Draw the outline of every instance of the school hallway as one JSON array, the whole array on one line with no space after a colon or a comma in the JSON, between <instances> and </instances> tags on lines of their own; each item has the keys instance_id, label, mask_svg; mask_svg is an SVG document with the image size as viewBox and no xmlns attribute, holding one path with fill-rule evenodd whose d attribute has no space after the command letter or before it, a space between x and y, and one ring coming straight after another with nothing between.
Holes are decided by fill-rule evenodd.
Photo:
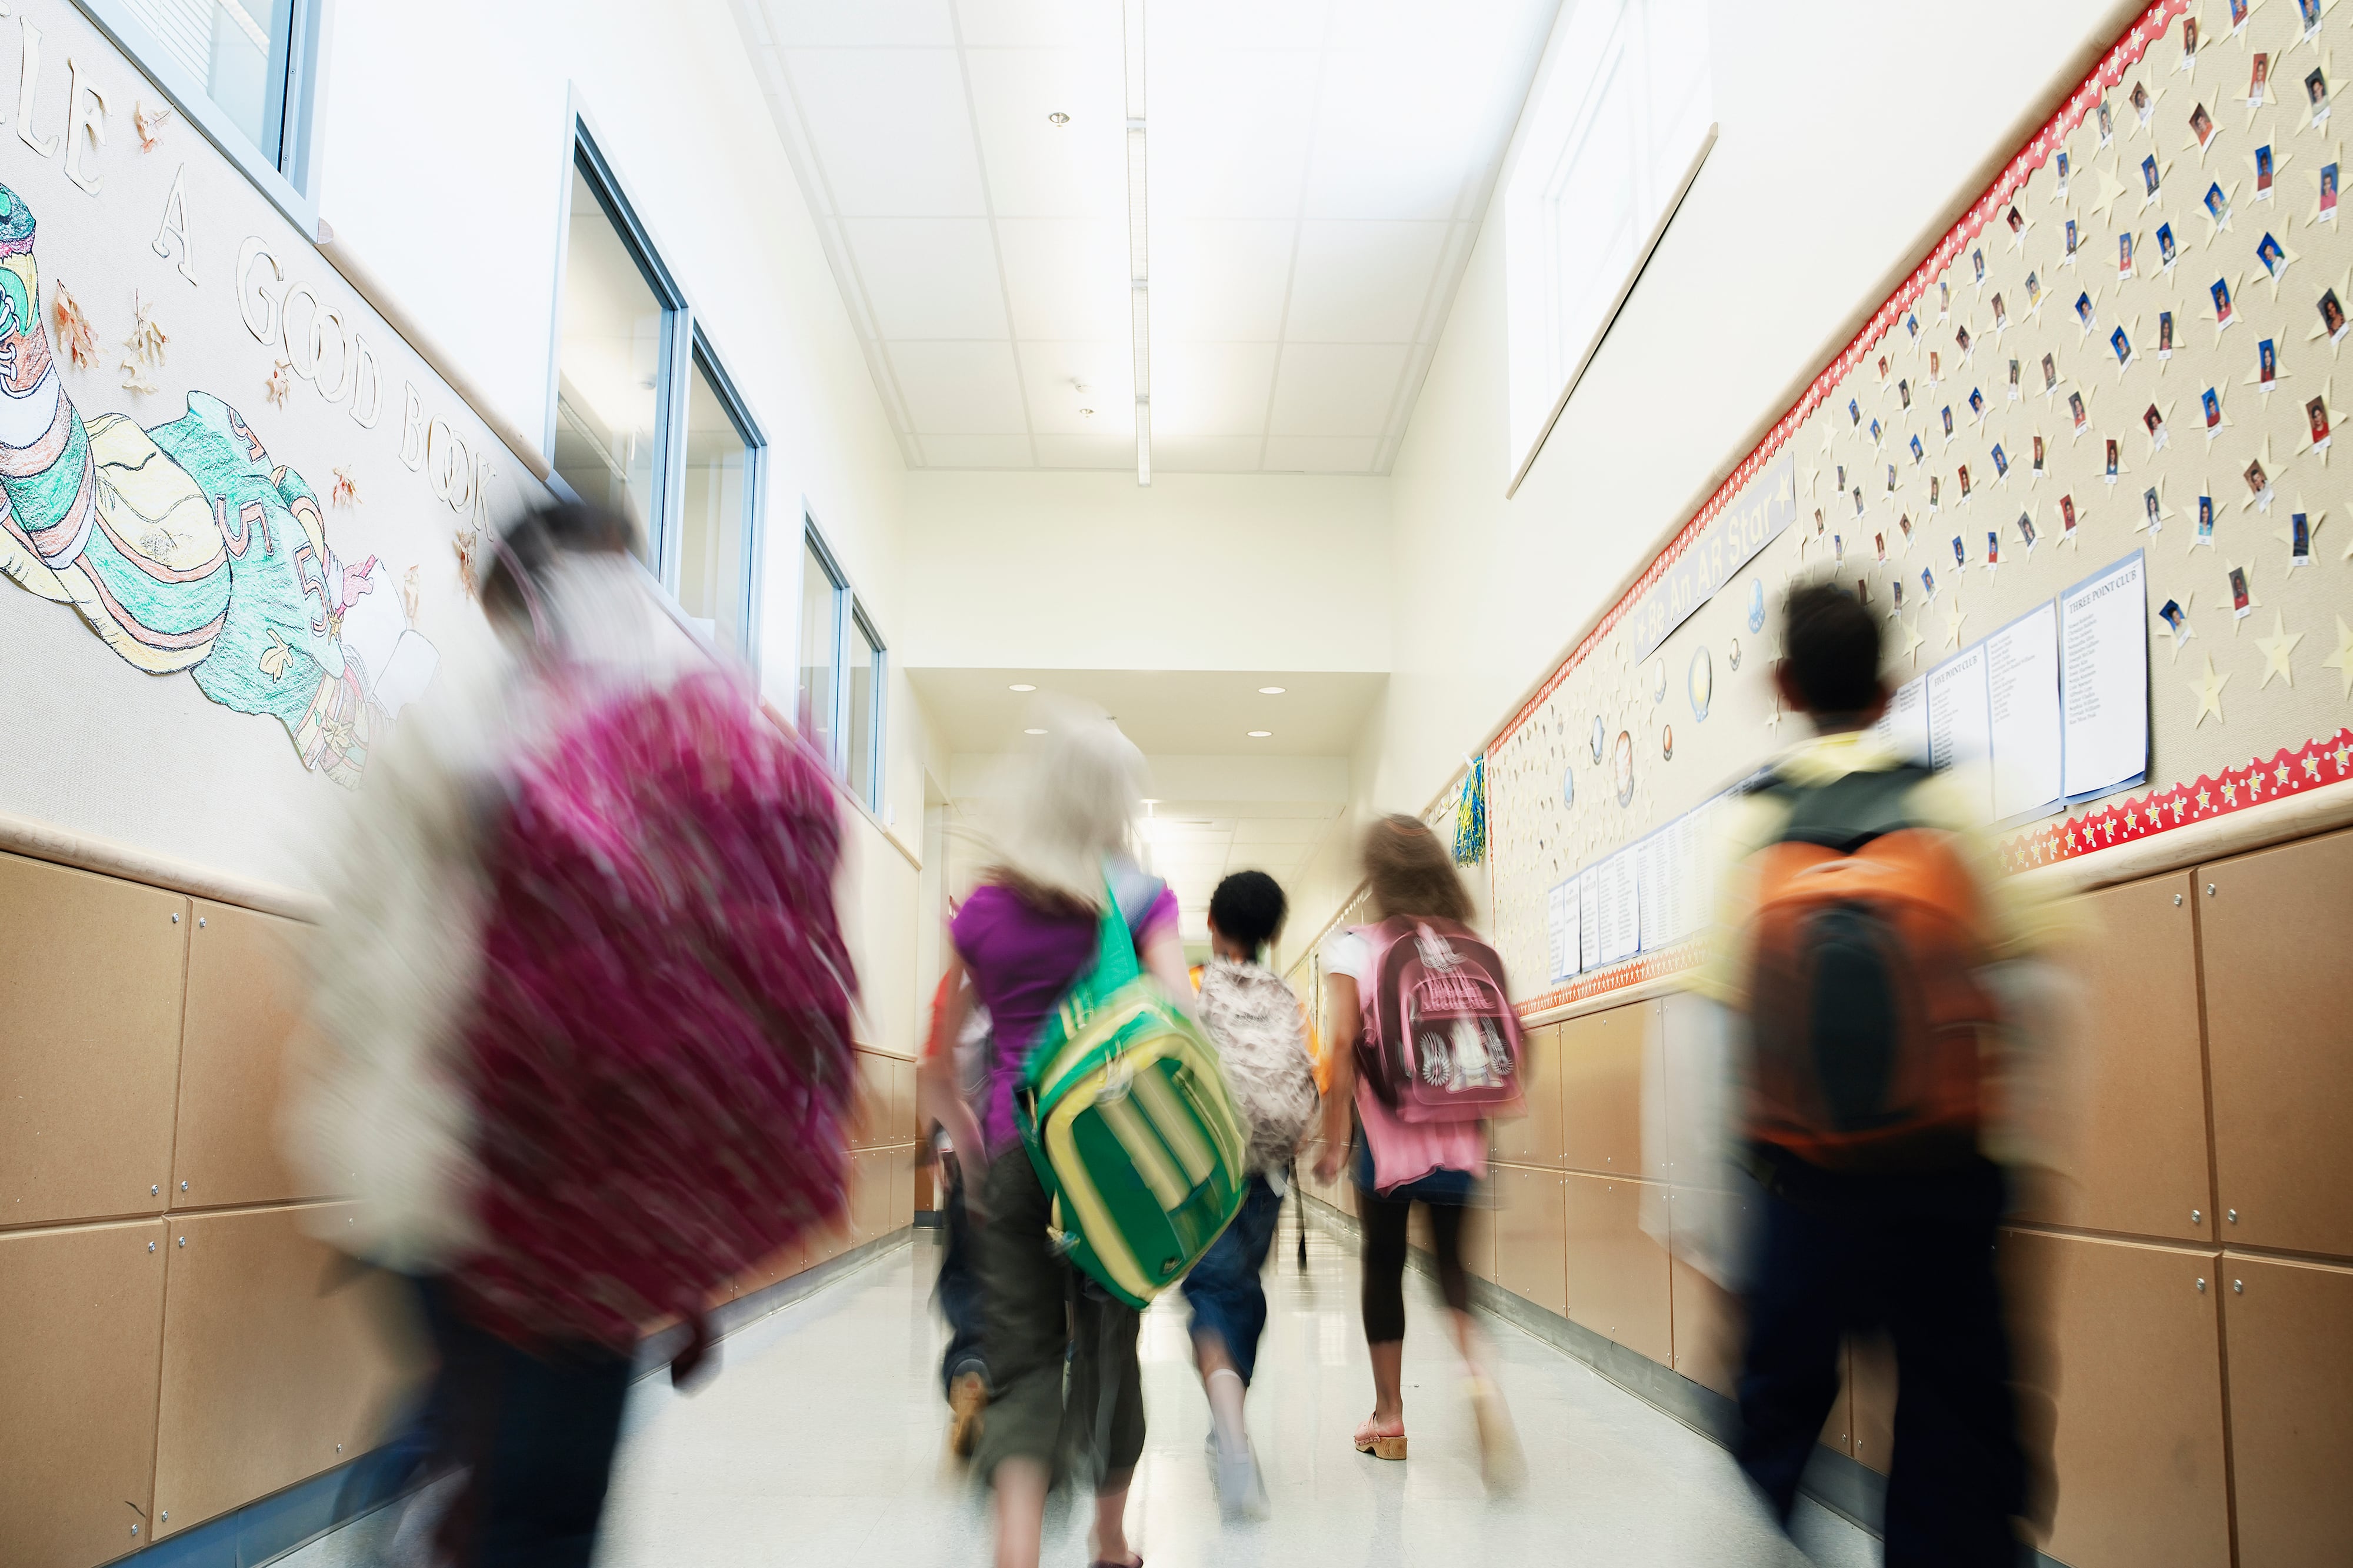
<instances>
[{"instance_id":1,"label":"school hallway","mask_svg":"<svg viewBox=\"0 0 2353 1568\"><path fill-rule=\"evenodd\" d=\"M1861 1567L1879 1561L1876 1541L1808 1499L1799 1506L1803 1558L1773 1530L1725 1450L1551 1346L1482 1313L1528 1457L1531 1480L1520 1497L1491 1502L1481 1480L1475 1435L1434 1283L1409 1269L1405 1372L1411 1458L1400 1465L1355 1454L1348 1437L1371 1402L1354 1242L1312 1225L1307 1268L1298 1267L1296 1206L1289 1208L1266 1273L1271 1314L1248 1415L1272 1508L1263 1522L1221 1523L1205 1450L1209 1415L1190 1361L1182 1294L1172 1290L1147 1314L1141 1345L1150 1434L1130 1500L1130 1537L1152 1568L1261 1564L1362 1564L1368 1568L1498 1568L1512 1563L1596 1563L1616 1568ZM687 1397L657 1373L634 1388L597 1562L600 1568L893 1563L986 1564L990 1522L987 1499L945 1458L937 1364L945 1332L930 1300L940 1232L927 1228L725 1340L719 1375ZM357 1521L282 1561L286 1568L408 1568L412 1556L397 1504ZM1086 1564L1086 1510L1056 1506L1049 1514L1046 1564Z\"/></svg>"}]
</instances>

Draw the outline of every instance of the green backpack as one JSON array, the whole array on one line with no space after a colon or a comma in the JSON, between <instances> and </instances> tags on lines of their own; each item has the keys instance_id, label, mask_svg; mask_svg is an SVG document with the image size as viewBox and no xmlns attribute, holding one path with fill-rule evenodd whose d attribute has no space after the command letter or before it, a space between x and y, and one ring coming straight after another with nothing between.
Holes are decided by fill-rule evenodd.
<instances>
[{"instance_id":1,"label":"green backpack","mask_svg":"<svg viewBox=\"0 0 2353 1568\"><path fill-rule=\"evenodd\" d=\"M1058 1249L1124 1302L1140 1309L1185 1274L1239 1212L1248 1178L1248 1133L1231 1099L1216 1048L1192 1018L1171 1004L1138 963L1130 930L1114 892L1106 897L1096 960L1048 1019L1029 1057L1017 1100L1026 1150L1053 1207L1049 1231Z\"/></svg>"}]
</instances>

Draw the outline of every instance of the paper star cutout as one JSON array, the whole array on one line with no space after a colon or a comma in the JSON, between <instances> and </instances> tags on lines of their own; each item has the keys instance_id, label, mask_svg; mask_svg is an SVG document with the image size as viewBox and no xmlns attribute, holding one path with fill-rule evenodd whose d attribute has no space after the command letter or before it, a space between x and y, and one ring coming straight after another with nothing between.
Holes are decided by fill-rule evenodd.
<instances>
[{"instance_id":1,"label":"paper star cutout","mask_svg":"<svg viewBox=\"0 0 2353 1568\"><path fill-rule=\"evenodd\" d=\"M2195 158L2202 169L2207 155L2220 139L2220 126L2212 123L2211 109L2209 111L2210 135L2202 142L2198 139L2194 122L2185 125L2189 139L2182 146L2183 153ZM2204 108L2202 100L2199 107Z\"/></svg>"},{"instance_id":2,"label":"paper star cutout","mask_svg":"<svg viewBox=\"0 0 2353 1568\"><path fill-rule=\"evenodd\" d=\"M2325 444L2316 442L2313 434L2310 415L2310 403L2306 403L2304 432L2296 452L2299 457L2312 455L2316 450L2325 468L2335 447L2334 430L2339 416L2330 401L2333 379L2325 381L2317 398L2324 419L2331 433Z\"/></svg>"},{"instance_id":3,"label":"paper star cutout","mask_svg":"<svg viewBox=\"0 0 2353 1568\"><path fill-rule=\"evenodd\" d=\"M1946 637L1941 647L1949 648L1958 647L1960 627L1966 617L1966 613L1961 606L1957 595L1948 598L1944 616Z\"/></svg>"},{"instance_id":4,"label":"paper star cutout","mask_svg":"<svg viewBox=\"0 0 2353 1568\"><path fill-rule=\"evenodd\" d=\"M2160 617L2156 619L2157 627L2162 631L2168 644L2173 662L2178 662L2179 654L2184 643L2196 635L2190 616L2195 595L2194 591L2180 595L2178 601L2183 618L2182 628L2177 636Z\"/></svg>"},{"instance_id":5,"label":"paper star cutout","mask_svg":"<svg viewBox=\"0 0 2353 1568\"><path fill-rule=\"evenodd\" d=\"M2232 228L2235 205L2234 198L2238 184L2237 181L2226 185L2218 180L2210 184L2221 189L2224 205L2219 216L2207 205L2204 193L2200 193L2198 202L2200 211L2206 216L2210 224L2210 242L2213 241L2220 233Z\"/></svg>"},{"instance_id":6,"label":"paper star cutout","mask_svg":"<svg viewBox=\"0 0 2353 1568\"><path fill-rule=\"evenodd\" d=\"M2157 158L2158 185L2153 189L2148 187L2145 174L2137 164L2134 172L2139 180L2142 195L2139 210L2144 210L2161 200L2165 188L2165 184L2173 165L2152 151L2145 156Z\"/></svg>"},{"instance_id":7,"label":"paper star cutout","mask_svg":"<svg viewBox=\"0 0 2353 1568\"><path fill-rule=\"evenodd\" d=\"M2256 642L2264 658L2265 667L2258 689L2267 687L2273 676L2277 675L2289 686L2293 686L2291 657L2303 634L2286 632L2281 612L2274 611L2274 631L2270 637L2257 637Z\"/></svg>"},{"instance_id":8,"label":"paper star cutout","mask_svg":"<svg viewBox=\"0 0 2353 1568\"><path fill-rule=\"evenodd\" d=\"M2332 335L2319 310L2319 300L2326 292L2334 292L2342 310L2353 310L2353 307L2343 303L2349 298L2353 298L2353 268L2332 281L2325 277L2319 282L2320 292L2315 294L2310 319L2312 326L2306 342L2326 343L2333 362L2348 336L2353 336L2353 331L2341 328Z\"/></svg>"},{"instance_id":9,"label":"paper star cutout","mask_svg":"<svg viewBox=\"0 0 2353 1568\"><path fill-rule=\"evenodd\" d=\"M2130 188L2115 172L2116 158L2096 160L2094 170L2097 177L2098 189L2087 205L2089 212L2105 215Z\"/></svg>"},{"instance_id":10,"label":"paper star cutout","mask_svg":"<svg viewBox=\"0 0 2353 1568\"><path fill-rule=\"evenodd\" d=\"M2258 205L2275 202L2280 189L2280 177L2287 163L2293 161L2294 154L2287 147L2275 140L2272 144L2273 185L2268 192L2258 192L2253 199ZM2251 183L2260 179L2260 169L2252 152L2243 161L2242 166L2248 171Z\"/></svg>"},{"instance_id":11,"label":"paper star cutout","mask_svg":"<svg viewBox=\"0 0 2353 1568\"><path fill-rule=\"evenodd\" d=\"M2221 342L2224 333L2240 320L2244 305L2242 295L2244 273L2237 271L2230 271L2219 275L2218 279L2227 290L2232 305L2231 314L2226 319L2215 310L2211 286L2202 291L2206 306L2206 318L2217 331L2217 343Z\"/></svg>"},{"instance_id":12,"label":"paper star cutout","mask_svg":"<svg viewBox=\"0 0 2353 1568\"><path fill-rule=\"evenodd\" d=\"M2225 562L2224 581L2228 582L2230 574L2235 571L2242 573L2247 588L2249 611L2266 606L2254 591L2254 567L2252 563L2242 568ZM2234 637L2245 617L2239 616L2227 594L2222 602L2217 606L2220 612L2232 616L2232 625Z\"/></svg>"},{"instance_id":13,"label":"paper star cutout","mask_svg":"<svg viewBox=\"0 0 2353 1568\"><path fill-rule=\"evenodd\" d=\"M2158 500L2158 509L2154 521L2150 517L2145 498L2134 523L2135 531L2160 532L2164 520L2171 514L2164 504L2163 493L2164 482L2161 479L2147 489L2157 492Z\"/></svg>"},{"instance_id":14,"label":"paper star cutout","mask_svg":"<svg viewBox=\"0 0 2353 1568\"><path fill-rule=\"evenodd\" d=\"M2248 487L2243 468L2238 478L2239 488L2243 495L2240 504L2242 511L2252 507L2267 512L2275 497L2277 478L2272 455L2270 439L2267 435L2255 453L2255 459L2260 465L2264 476L2264 484L2260 491Z\"/></svg>"},{"instance_id":15,"label":"paper star cutout","mask_svg":"<svg viewBox=\"0 0 2353 1568\"><path fill-rule=\"evenodd\" d=\"M1917 651L1926 640L1917 629L1916 617L1914 622L1902 624L1902 641L1898 652L1910 660L1911 668L1917 668ZM2348 690L2353 690L2353 674L2348 674Z\"/></svg>"},{"instance_id":16,"label":"paper star cutout","mask_svg":"<svg viewBox=\"0 0 2353 1568\"><path fill-rule=\"evenodd\" d=\"M2315 510L2306 514L2306 531L2308 547L2318 532L2327 515L2325 511ZM2274 531L2274 537L2289 546L2292 552L2294 545L2293 510L2290 514L2291 521L2289 527ZM2317 562L2316 549L2311 555L2311 560Z\"/></svg>"},{"instance_id":17,"label":"paper star cutout","mask_svg":"<svg viewBox=\"0 0 2353 1568\"><path fill-rule=\"evenodd\" d=\"M2341 696L2353 700L2353 626L2349 626L2342 615L2336 616L2337 644L2336 652L2322 661L2324 668L2336 669L2339 673L2343 689Z\"/></svg>"},{"instance_id":18,"label":"paper star cutout","mask_svg":"<svg viewBox=\"0 0 2353 1568\"><path fill-rule=\"evenodd\" d=\"M2255 275L2270 284L2273 300L2277 300L2281 283L2300 253L2288 246L2286 238L2292 228L2288 215L2283 211L2278 216L2279 222L2275 227L2265 230L2263 237L2277 241L2281 248L2281 258L2276 266L2268 269L2263 268L2261 251L2262 238L2258 238L2256 251L2257 271Z\"/></svg>"},{"instance_id":19,"label":"paper star cutout","mask_svg":"<svg viewBox=\"0 0 2353 1568\"><path fill-rule=\"evenodd\" d=\"M2202 724L2204 719L2210 712L2217 719L2218 726L2226 722L2221 707L2221 693L2230 678L2227 673L2218 677L2214 669L2210 653L2205 656L2202 677L2198 680L2188 683L2190 690L2199 700L2193 728Z\"/></svg>"},{"instance_id":20,"label":"paper star cutout","mask_svg":"<svg viewBox=\"0 0 2353 1568\"><path fill-rule=\"evenodd\" d=\"M2298 127L2298 131L2307 131L2326 122L2333 107L2334 96L2332 92L2328 100L2318 105L2313 104L2307 91L2304 107L2306 116ZM2320 54L2319 68L2327 80L2333 83L2336 79L2331 64L2331 56L2325 51ZM2283 58L2295 47L2292 45L2279 52ZM2299 78L2298 86L2303 86Z\"/></svg>"},{"instance_id":21,"label":"paper star cutout","mask_svg":"<svg viewBox=\"0 0 2353 1568\"><path fill-rule=\"evenodd\" d=\"M2337 208L2334 205L2324 210L2320 203L2320 186L2324 169L2331 167L2341 169L2343 161L2343 145L2341 142L2328 147L2323 154L2327 161L2323 167L2313 170L2310 176L2313 180L2313 203L2305 220L2307 226L2322 223L2335 224Z\"/></svg>"}]
</instances>

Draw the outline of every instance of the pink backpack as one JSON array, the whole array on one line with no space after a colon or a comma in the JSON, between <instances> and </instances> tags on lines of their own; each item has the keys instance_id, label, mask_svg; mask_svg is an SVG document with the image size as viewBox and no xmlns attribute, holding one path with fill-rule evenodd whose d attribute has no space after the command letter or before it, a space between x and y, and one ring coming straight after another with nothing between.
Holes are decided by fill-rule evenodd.
<instances>
[{"instance_id":1,"label":"pink backpack","mask_svg":"<svg viewBox=\"0 0 2353 1568\"><path fill-rule=\"evenodd\" d=\"M1520 1102L1521 1028L1507 998L1503 966L1491 946L1468 928L1451 921L1398 917L1356 931L1372 948L1371 978L1364 1002L1364 1028L1356 1044L1360 1075L1385 1106L1405 1122L1452 1122L1493 1117L1511 1111Z\"/></svg>"},{"instance_id":2,"label":"pink backpack","mask_svg":"<svg viewBox=\"0 0 2353 1568\"><path fill-rule=\"evenodd\" d=\"M625 1348L664 1314L698 1312L727 1277L744 1273L843 1210L855 1072L849 1009L855 979L833 907L840 826L829 777L816 759L755 714L749 691L723 675L705 673L588 703L523 764L488 844L491 889L479 995L465 1044L479 1130L480 1248L458 1269L468 1298L485 1325L518 1342L578 1338Z\"/></svg>"}]
</instances>

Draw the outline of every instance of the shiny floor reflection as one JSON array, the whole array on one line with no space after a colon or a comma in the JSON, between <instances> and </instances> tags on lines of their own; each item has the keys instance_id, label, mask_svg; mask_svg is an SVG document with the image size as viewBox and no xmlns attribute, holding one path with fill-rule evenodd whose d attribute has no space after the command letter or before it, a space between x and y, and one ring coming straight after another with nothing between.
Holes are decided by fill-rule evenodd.
<instances>
[{"instance_id":1,"label":"shiny floor reflection","mask_svg":"<svg viewBox=\"0 0 2353 1568\"><path fill-rule=\"evenodd\" d=\"M1807 1562L1771 1528L1725 1451L1535 1339L1491 1320L1500 1373L1528 1452L1531 1479L1524 1496L1491 1503L1480 1479L1474 1428L1432 1284L1409 1272L1406 1406L1414 1458L1393 1465L1355 1455L1347 1437L1372 1404L1352 1247L1312 1229L1308 1268L1297 1266L1295 1225L1288 1217L1267 1277L1272 1311L1249 1415L1273 1509L1263 1523L1221 1523L1204 1453L1208 1414L1190 1363L1181 1298L1173 1294L1148 1315L1143 1342L1150 1440L1131 1502L1131 1532L1153 1568L1304 1563L1396 1568L1577 1563L1742 1568ZM987 1505L944 1458L944 1411L935 1373L943 1333L928 1301L937 1233L919 1231L915 1240L729 1339L721 1374L694 1396L680 1397L658 1376L638 1385L618 1463L599 1568L735 1564L807 1568L855 1563L986 1565ZM285 1560L298 1568L403 1562L407 1536L387 1510ZM1798 1530L1812 1562L1832 1568L1864 1568L1880 1555L1873 1539L1808 1501ZM1088 1563L1082 1510L1061 1509L1050 1521L1046 1562L1059 1568Z\"/></svg>"}]
</instances>

